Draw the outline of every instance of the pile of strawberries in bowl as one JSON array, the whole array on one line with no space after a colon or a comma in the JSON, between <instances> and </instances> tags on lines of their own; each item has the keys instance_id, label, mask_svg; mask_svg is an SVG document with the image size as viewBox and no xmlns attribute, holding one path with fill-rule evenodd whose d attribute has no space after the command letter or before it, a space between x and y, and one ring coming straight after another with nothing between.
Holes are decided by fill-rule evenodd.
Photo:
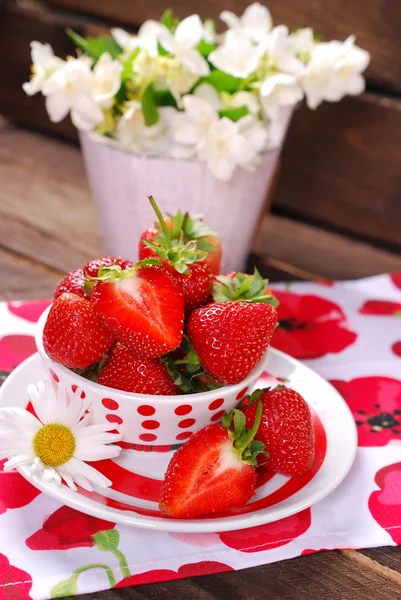
<instances>
[{"instance_id":1,"label":"pile of strawberries in bowl","mask_svg":"<svg viewBox=\"0 0 401 600\"><path fill-rule=\"evenodd\" d=\"M242 506L252 496L260 464L287 475L301 475L311 467L313 460L313 428L308 406L298 393L286 388L249 394L264 368L268 347L277 325L276 300L257 270L253 275L240 273L220 274L221 246L217 236L199 220L181 212L163 217L154 199L149 197L158 219L139 239L139 260L136 264L122 257L104 257L93 260L65 276L55 290L53 303L40 319L36 342L44 367L53 379L74 390L79 386L82 396L92 400L91 410L94 421L116 423L126 448L135 448L139 445L153 445L165 450L185 442L174 455L167 473L160 501L160 510L171 517L186 518ZM224 461L224 492L219 501L209 501L215 485L198 479L219 457ZM286 425L287 447L282 448L283 430L275 436L270 413L275 402L275 420L282 427ZM288 443L289 431L303 431L304 440Z\"/></svg>"}]
</instances>

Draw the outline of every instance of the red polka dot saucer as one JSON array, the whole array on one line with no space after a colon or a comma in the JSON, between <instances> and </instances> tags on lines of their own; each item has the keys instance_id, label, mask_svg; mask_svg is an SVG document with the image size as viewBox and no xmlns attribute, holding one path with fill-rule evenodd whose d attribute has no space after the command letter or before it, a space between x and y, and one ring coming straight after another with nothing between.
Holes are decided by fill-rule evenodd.
<instances>
[{"instance_id":1,"label":"red polka dot saucer","mask_svg":"<svg viewBox=\"0 0 401 600\"><path fill-rule=\"evenodd\" d=\"M113 482L111 488L89 493L81 489L75 492L63 485L34 481L27 467L20 467L19 472L35 486L61 503L91 515L113 522L146 528L174 532L194 533L227 531L251 527L279 520L305 509L325 497L341 483L354 462L357 445L356 427L350 410L338 392L325 380L308 368L284 353L270 349L264 371L258 375L257 387L264 387L284 383L300 392L308 402L313 415L316 443L315 461L311 471L304 476L290 478L265 472L260 475L256 494L245 507L211 517L188 520L175 520L161 516L157 503L164 474L172 454L177 446L188 438L193 430L202 426L193 399L194 395L181 396L165 409L170 411L172 436L167 444L163 444L166 438L159 435L161 418L152 396L142 396L143 402L134 405L135 417L139 424L137 442L121 442L123 450L118 458L93 464ZM35 354L13 371L0 389L0 406L19 406L26 409L27 400L26 387L48 376L39 354ZM218 421L227 407L226 400L220 390L212 392L202 411L208 416L205 424ZM105 394L98 406L108 421L118 423L125 418L117 398ZM248 385L244 381L233 400L235 405L246 392ZM54 371L54 376L59 377L58 372Z\"/></svg>"}]
</instances>

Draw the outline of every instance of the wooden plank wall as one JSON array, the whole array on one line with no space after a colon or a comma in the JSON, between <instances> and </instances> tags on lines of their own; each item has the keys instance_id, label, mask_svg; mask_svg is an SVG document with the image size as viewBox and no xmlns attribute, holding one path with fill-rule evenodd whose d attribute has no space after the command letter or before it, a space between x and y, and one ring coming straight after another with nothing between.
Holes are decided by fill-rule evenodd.
<instances>
[{"instance_id":1,"label":"wooden plank wall","mask_svg":"<svg viewBox=\"0 0 401 600\"><path fill-rule=\"evenodd\" d=\"M273 209L278 215L293 218L362 240L401 253L401 152L399 144L401 125L401 6L398 0L302 0L272 0L267 3L277 24L283 22L292 27L311 25L322 37L342 39L354 32L360 45L370 51L372 59L368 72L368 90L361 98L350 98L338 104L324 104L315 111L302 107L296 111L282 156L280 176L274 199ZM61 0L28 1L0 0L0 56L7 57L2 68L2 85L0 89L0 115L11 117L16 123L58 135L76 142L76 133L68 121L55 125L48 121L42 97L26 98L20 87L29 74L29 42L33 39L50 42L61 56L74 50L62 30L69 25L84 35L106 29L112 24L121 24L134 30L146 18L158 18L167 4L161 1L127 0ZM174 0L170 4L179 17L198 10L202 16L217 16L223 7L241 13L249 0L204 0L201 4L190 0Z\"/></svg>"}]
</instances>

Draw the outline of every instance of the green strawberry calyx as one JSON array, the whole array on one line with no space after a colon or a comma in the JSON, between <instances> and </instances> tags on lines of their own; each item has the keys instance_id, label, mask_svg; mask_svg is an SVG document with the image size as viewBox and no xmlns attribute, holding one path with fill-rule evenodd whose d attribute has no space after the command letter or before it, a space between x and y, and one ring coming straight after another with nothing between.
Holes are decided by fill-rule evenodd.
<instances>
[{"instance_id":1,"label":"green strawberry calyx","mask_svg":"<svg viewBox=\"0 0 401 600\"><path fill-rule=\"evenodd\" d=\"M233 275L221 275L216 277L213 285L212 292L213 298L215 302L230 302L234 301L241 302L261 302L270 304L274 307L278 306L278 301L268 288L269 280L263 279L256 267L253 275L242 273L237 273Z\"/></svg>"},{"instance_id":2,"label":"green strawberry calyx","mask_svg":"<svg viewBox=\"0 0 401 600\"><path fill-rule=\"evenodd\" d=\"M216 382L214 378L209 374L205 370L200 363L199 357L193 348L188 336L184 335L179 349L181 357L176 359L172 353L161 358L167 368L170 375L173 379L175 384L185 393L198 393L217 389L223 386L221 383Z\"/></svg>"},{"instance_id":3,"label":"green strawberry calyx","mask_svg":"<svg viewBox=\"0 0 401 600\"><path fill-rule=\"evenodd\" d=\"M154 258L148 258L138 262L133 266L124 270L119 265L113 264L112 265L99 268L97 276L93 277L85 273L86 285L90 285L92 290L95 282L113 283L116 281L132 277L136 275L139 269L155 266L161 266L161 261Z\"/></svg>"},{"instance_id":4,"label":"green strawberry calyx","mask_svg":"<svg viewBox=\"0 0 401 600\"><path fill-rule=\"evenodd\" d=\"M258 431L261 422L263 410L263 405L261 401L258 401L254 422L250 430L246 426L246 418L243 412L238 409L233 409L230 413L226 413L222 420L222 425L228 432L233 443L233 449L240 460L257 469L258 464L257 457L261 454L268 456L270 455L265 450L265 445L260 441L254 439Z\"/></svg>"},{"instance_id":5,"label":"green strawberry calyx","mask_svg":"<svg viewBox=\"0 0 401 600\"><path fill-rule=\"evenodd\" d=\"M149 196L149 201L158 218L158 226L164 235L156 243L146 239L144 241L145 245L154 251L159 258L171 262L178 273L184 274L188 273L188 266L196 262L202 261L206 259L208 252L199 248L198 244L196 240L185 241L184 229L180 229L178 237L174 235L174 233L168 226L165 221L157 204L152 196Z\"/></svg>"},{"instance_id":6,"label":"green strawberry calyx","mask_svg":"<svg viewBox=\"0 0 401 600\"><path fill-rule=\"evenodd\" d=\"M173 239L179 239L182 232L185 241L196 241L198 249L208 252L216 252L218 248L205 238L217 237L216 233L204 224L201 215L191 218L188 212L184 213L180 210L178 210L177 214L173 215L170 213L166 213L171 222L170 233ZM155 227L158 232L155 241L158 243L164 244L166 239L164 232L159 222L155 222Z\"/></svg>"}]
</instances>

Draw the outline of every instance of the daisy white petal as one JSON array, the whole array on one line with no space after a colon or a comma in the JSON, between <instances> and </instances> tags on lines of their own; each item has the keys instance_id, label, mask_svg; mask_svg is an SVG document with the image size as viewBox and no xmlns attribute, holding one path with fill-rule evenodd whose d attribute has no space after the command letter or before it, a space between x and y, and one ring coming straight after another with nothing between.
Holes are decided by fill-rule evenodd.
<instances>
[{"instance_id":1,"label":"daisy white petal","mask_svg":"<svg viewBox=\"0 0 401 600\"><path fill-rule=\"evenodd\" d=\"M83 460L93 461L116 457L122 451L119 446L111 445L122 439L120 434L110 433L111 424L89 425L89 401L81 399L79 388L73 395L61 383L55 390L50 379L29 387L29 396L37 413L41 415L42 422L27 411L15 408L0 409L0 458L9 458L4 468L10 470L25 464L29 465L32 473L38 480L60 482L62 477L73 490L75 482L91 490L93 483L106 486L108 481L92 467L85 464Z\"/></svg>"},{"instance_id":2,"label":"daisy white petal","mask_svg":"<svg viewBox=\"0 0 401 600\"><path fill-rule=\"evenodd\" d=\"M93 467L78 459L72 458L69 462L64 465L64 469L66 469L76 483L89 491L93 491L93 486L105 487L109 487L112 482Z\"/></svg>"}]
</instances>

